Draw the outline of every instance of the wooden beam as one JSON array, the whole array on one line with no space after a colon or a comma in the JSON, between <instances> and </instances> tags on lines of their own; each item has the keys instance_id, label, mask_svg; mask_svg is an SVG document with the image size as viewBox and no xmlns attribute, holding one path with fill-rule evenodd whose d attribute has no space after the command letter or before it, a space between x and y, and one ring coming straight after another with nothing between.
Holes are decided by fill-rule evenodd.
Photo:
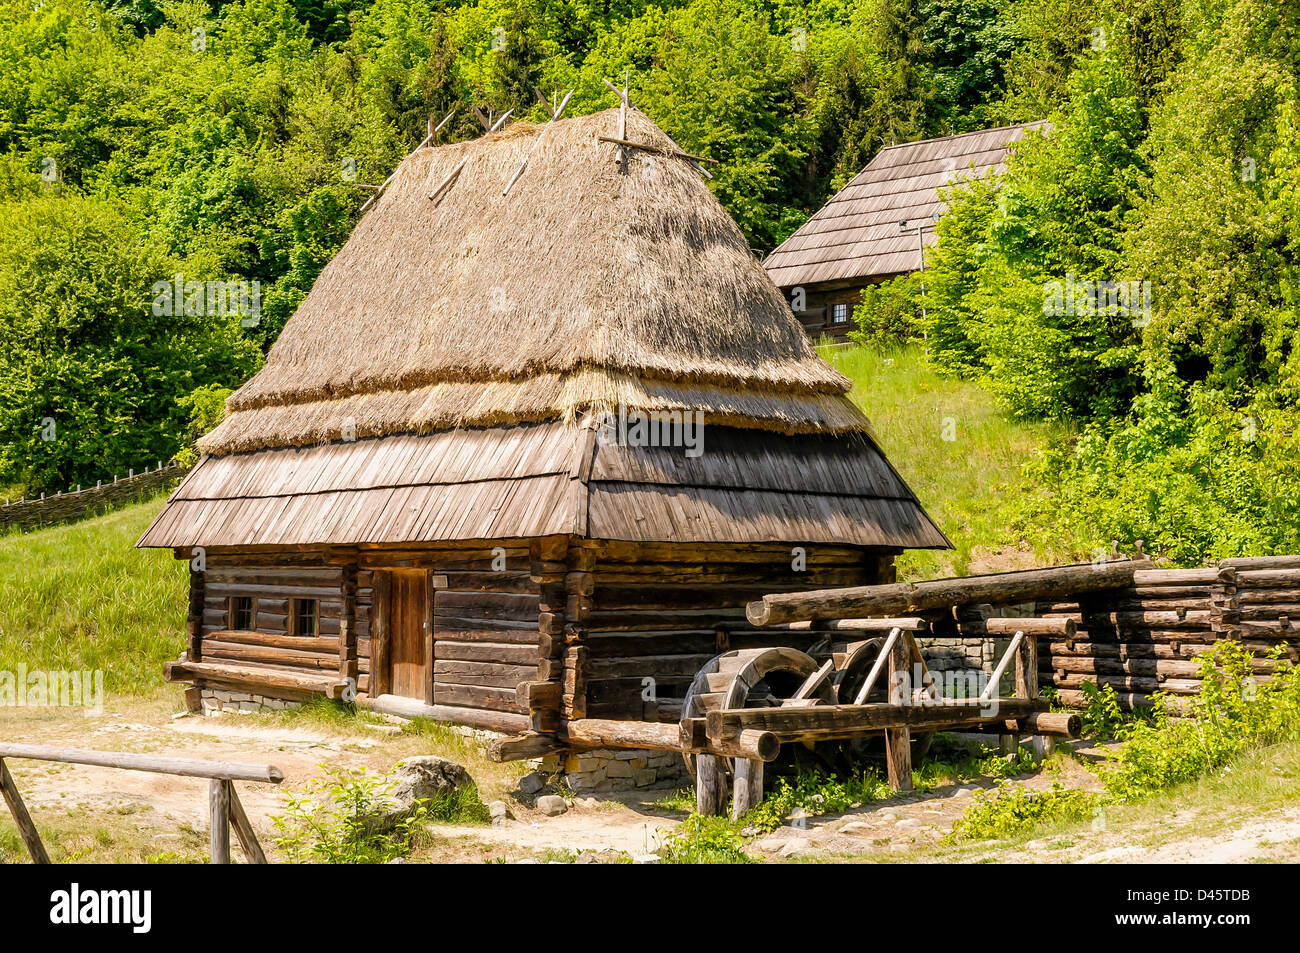
<instances>
[{"instance_id":1,"label":"wooden beam","mask_svg":"<svg viewBox=\"0 0 1300 953\"><path fill-rule=\"evenodd\" d=\"M370 678L370 695L377 696L387 694L390 689L390 664L391 572L375 570L372 577L371 633Z\"/></svg>"},{"instance_id":2,"label":"wooden beam","mask_svg":"<svg viewBox=\"0 0 1300 953\"><path fill-rule=\"evenodd\" d=\"M877 656L869 673L854 699L854 705L860 705L865 704L881 673L888 663L890 654L899 640L901 633L900 628L894 628L890 632L885 642Z\"/></svg>"},{"instance_id":3,"label":"wooden beam","mask_svg":"<svg viewBox=\"0 0 1300 953\"><path fill-rule=\"evenodd\" d=\"M0 787L24 843L34 864L50 864L51 862L40 838L39 833L17 789L14 781L2 758L0 758Z\"/></svg>"},{"instance_id":4,"label":"wooden beam","mask_svg":"<svg viewBox=\"0 0 1300 953\"><path fill-rule=\"evenodd\" d=\"M210 783L209 791L210 821L210 864L230 864L230 846L229 829L231 782L227 780L212 779Z\"/></svg>"},{"instance_id":5,"label":"wooden beam","mask_svg":"<svg viewBox=\"0 0 1300 953\"><path fill-rule=\"evenodd\" d=\"M699 754L696 759L696 777L697 813L703 816L719 816L724 812L727 798L727 782L721 758L711 754Z\"/></svg>"},{"instance_id":6,"label":"wooden beam","mask_svg":"<svg viewBox=\"0 0 1300 953\"><path fill-rule=\"evenodd\" d=\"M989 699L997 695L999 682L1003 674L1016 654L1018 648L1025 638L1023 632L1017 632L1013 637L1004 654L993 671L980 697L982 699Z\"/></svg>"},{"instance_id":7,"label":"wooden beam","mask_svg":"<svg viewBox=\"0 0 1300 953\"><path fill-rule=\"evenodd\" d=\"M229 817L247 862L254 864L267 864L267 859L259 844L254 830L243 808L232 783L228 786L229 804Z\"/></svg>"},{"instance_id":8,"label":"wooden beam","mask_svg":"<svg viewBox=\"0 0 1300 953\"><path fill-rule=\"evenodd\" d=\"M912 790L912 770L910 730L907 725L885 728L887 780L893 790L903 792ZM912 700L910 677L911 656L906 643L901 638L901 630L895 629L891 634L892 644L887 644L881 654L888 654L889 688L889 700L892 705L901 706L910 704Z\"/></svg>"},{"instance_id":9,"label":"wooden beam","mask_svg":"<svg viewBox=\"0 0 1300 953\"><path fill-rule=\"evenodd\" d=\"M133 770L155 773L223 780L243 780L277 784L283 781L283 773L273 765L167 757L124 752L114 752L45 745L6 743L0 742L0 758L21 758Z\"/></svg>"},{"instance_id":10,"label":"wooden beam","mask_svg":"<svg viewBox=\"0 0 1300 953\"><path fill-rule=\"evenodd\" d=\"M887 615L906 615L970 603L1009 603L1074 597L1081 593L1131 587L1135 571L1153 568L1151 561L1143 559L1099 564L1085 564L980 576L961 577L913 583L891 584L768 595L747 605L746 618L756 626L817 619L857 618Z\"/></svg>"},{"instance_id":11,"label":"wooden beam","mask_svg":"<svg viewBox=\"0 0 1300 953\"><path fill-rule=\"evenodd\" d=\"M488 743L486 753L489 760L496 763L538 758L566 749L565 745L555 735L527 732L516 736L494 739Z\"/></svg>"},{"instance_id":12,"label":"wooden beam","mask_svg":"<svg viewBox=\"0 0 1300 953\"><path fill-rule=\"evenodd\" d=\"M733 787L732 818L736 819L759 804L763 797L764 762L750 759L736 758L733 763Z\"/></svg>"},{"instance_id":13,"label":"wooden beam","mask_svg":"<svg viewBox=\"0 0 1300 953\"><path fill-rule=\"evenodd\" d=\"M807 621L790 623L778 627L793 631L819 631L889 632L896 628L904 632L929 632L930 624L927 620L917 617L895 617L888 618L846 619Z\"/></svg>"},{"instance_id":14,"label":"wooden beam","mask_svg":"<svg viewBox=\"0 0 1300 953\"><path fill-rule=\"evenodd\" d=\"M706 733L711 743L736 737L743 730L759 729L773 733L780 742L832 740L857 737L891 727L922 727L938 729L1024 717L1048 709L1046 699L1002 699L984 702L966 701L929 705L875 703L863 705L848 705L714 710L705 715Z\"/></svg>"},{"instance_id":15,"label":"wooden beam","mask_svg":"<svg viewBox=\"0 0 1300 953\"><path fill-rule=\"evenodd\" d=\"M164 663L164 678L169 681L188 681L209 678L257 688L281 688L318 693L332 699L339 699L348 685L334 675L323 677L265 668L210 662L192 662L188 660Z\"/></svg>"},{"instance_id":16,"label":"wooden beam","mask_svg":"<svg viewBox=\"0 0 1300 953\"><path fill-rule=\"evenodd\" d=\"M566 107L574 91L571 89L557 107L551 119L538 134L528 152L525 156L519 167L506 185L501 194L505 197L519 178L524 172L533 153L544 138L546 131L552 123L558 120Z\"/></svg>"},{"instance_id":17,"label":"wooden beam","mask_svg":"<svg viewBox=\"0 0 1300 953\"><path fill-rule=\"evenodd\" d=\"M717 164L717 160L688 153L675 149L666 149L647 143L631 141L621 137L614 137L598 136L598 141L615 144L621 149L635 148L640 150L657 154L680 158L696 163L704 163Z\"/></svg>"}]
</instances>

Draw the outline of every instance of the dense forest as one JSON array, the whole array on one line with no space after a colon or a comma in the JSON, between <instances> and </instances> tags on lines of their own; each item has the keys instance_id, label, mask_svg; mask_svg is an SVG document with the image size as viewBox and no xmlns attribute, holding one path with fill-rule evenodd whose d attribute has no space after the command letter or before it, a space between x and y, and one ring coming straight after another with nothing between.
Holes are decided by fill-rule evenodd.
<instances>
[{"instance_id":1,"label":"dense forest","mask_svg":"<svg viewBox=\"0 0 1300 953\"><path fill-rule=\"evenodd\" d=\"M1015 416L1064 421L1071 436L1029 464L1031 493L1017 493L1014 517L1030 532L1133 541L1185 563L1211 556L1300 549L1298 245L1300 10L1269 0L522 0L175 0L0 0L0 483L26 493L68 488L174 455L219 412L221 396L253 373L284 323L353 226L370 191L454 108L444 142L482 134L472 108L537 121L547 116L535 93L574 90L570 115L616 104L602 80L627 78L634 100L686 149L719 160L711 185L760 256L780 242L888 143L1048 118L1051 134L1028 142L999 181L955 188L926 272L875 289L859 310L864 342L887 347L900 338L919 338L936 369L984 383ZM231 291L220 309L189 299L214 283Z\"/></svg>"}]
</instances>

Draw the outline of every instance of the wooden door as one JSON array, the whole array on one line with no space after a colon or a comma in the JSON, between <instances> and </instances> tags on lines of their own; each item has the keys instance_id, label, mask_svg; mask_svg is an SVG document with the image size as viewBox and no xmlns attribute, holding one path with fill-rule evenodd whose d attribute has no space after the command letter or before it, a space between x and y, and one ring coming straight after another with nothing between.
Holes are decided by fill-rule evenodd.
<instances>
[{"instance_id":1,"label":"wooden door","mask_svg":"<svg viewBox=\"0 0 1300 953\"><path fill-rule=\"evenodd\" d=\"M396 570L391 573L389 622L390 628L390 690L393 694L432 703L432 632L430 606L429 575L426 571Z\"/></svg>"}]
</instances>

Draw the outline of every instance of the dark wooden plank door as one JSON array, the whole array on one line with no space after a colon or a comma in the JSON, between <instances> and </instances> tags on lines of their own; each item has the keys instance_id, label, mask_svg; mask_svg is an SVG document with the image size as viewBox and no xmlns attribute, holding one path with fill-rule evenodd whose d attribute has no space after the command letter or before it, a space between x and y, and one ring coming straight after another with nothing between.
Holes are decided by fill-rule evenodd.
<instances>
[{"instance_id":1,"label":"dark wooden plank door","mask_svg":"<svg viewBox=\"0 0 1300 953\"><path fill-rule=\"evenodd\" d=\"M393 694L432 703L432 640L430 610L429 574L425 571L395 570L391 574L390 595L390 690Z\"/></svg>"}]
</instances>

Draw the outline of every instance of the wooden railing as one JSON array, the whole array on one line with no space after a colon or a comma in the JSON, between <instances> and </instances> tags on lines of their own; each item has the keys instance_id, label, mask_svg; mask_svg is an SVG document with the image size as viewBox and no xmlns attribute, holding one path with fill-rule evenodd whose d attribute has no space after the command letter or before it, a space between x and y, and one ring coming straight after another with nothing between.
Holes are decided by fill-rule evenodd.
<instances>
[{"instance_id":1,"label":"wooden railing","mask_svg":"<svg viewBox=\"0 0 1300 953\"><path fill-rule=\"evenodd\" d=\"M235 780L274 784L283 782L283 773L276 766L231 762L222 762L38 745L0 743L0 787L34 864L49 864L50 859L5 763L6 758L59 762L209 779L210 841L210 859L213 864L230 864L230 827L232 823L246 859L252 863L263 864L267 861L233 786Z\"/></svg>"}]
</instances>

